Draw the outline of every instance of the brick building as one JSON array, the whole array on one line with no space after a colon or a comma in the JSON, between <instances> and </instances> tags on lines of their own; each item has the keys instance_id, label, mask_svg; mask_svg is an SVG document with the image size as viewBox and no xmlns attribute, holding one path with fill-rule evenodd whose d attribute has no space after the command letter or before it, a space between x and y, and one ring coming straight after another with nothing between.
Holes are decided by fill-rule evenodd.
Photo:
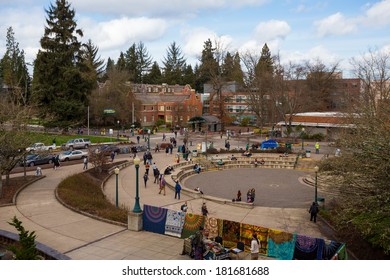
<instances>
[{"instance_id":1,"label":"brick building","mask_svg":"<svg viewBox=\"0 0 390 280\"><path fill-rule=\"evenodd\" d=\"M196 94L194 89L189 86L171 85L164 84L160 85L138 84L132 84L132 91L138 103L136 110L137 119L141 124L143 126L153 126L157 120L161 119L167 124L174 126L187 126L187 123L191 118L202 115L202 105L200 95Z\"/></svg>"},{"instance_id":2,"label":"brick building","mask_svg":"<svg viewBox=\"0 0 390 280\"><path fill-rule=\"evenodd\" d=\"M302 110L306 111L339 112L345 112L361 97L361 93L363 89L363 82L359 79L346 79L342 78L342 73L337 73L333 88L325 99L315 104L309 102L304 98L299 100L302 104ZM241 86L234 82L229 82L222 88L222 96L226 113L231 119L240 121L244 118L255 120L256 116L250 108L249 95ZM284 116L277 111L275 107L276 101L269 95L264 95L264 122L270 125L283 120ZM205 84L202 96L203 106L203 113L213 115L219 117L220 113L218 104L209 98L213 90L211 84ZM297 81L288 81L287 85L291 84L291 88L298 86L304 89L306 80L299 80ZM320 109L318 104L321 103ZM294 94L291 90L290 94Z\"/></svg>"}]
</instances>

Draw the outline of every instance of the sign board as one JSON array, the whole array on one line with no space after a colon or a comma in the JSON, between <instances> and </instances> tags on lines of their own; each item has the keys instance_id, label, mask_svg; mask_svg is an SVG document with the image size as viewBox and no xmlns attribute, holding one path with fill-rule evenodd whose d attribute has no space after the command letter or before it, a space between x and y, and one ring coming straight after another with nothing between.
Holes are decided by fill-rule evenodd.
<instances>
[{"instance_id":1,"label":"sign board","mask_svg":"<svg viewBox=\"0 0 390 280\"><path fill-rule=\"evenodd\" d=\"M104 109L103 113L104 111L104 114L108 115L112 115L116 113L117 112L113 109Z\"/></svg>"}]
</instances>

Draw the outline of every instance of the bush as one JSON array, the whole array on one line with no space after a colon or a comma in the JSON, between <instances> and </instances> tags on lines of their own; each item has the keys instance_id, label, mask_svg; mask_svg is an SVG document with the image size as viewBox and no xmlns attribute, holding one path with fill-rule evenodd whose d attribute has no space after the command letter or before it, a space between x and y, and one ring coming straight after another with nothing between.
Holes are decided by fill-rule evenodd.
<instances>
[{"instance_id":1,"label":"bush","mask_svg":"<svg viewBox=\"0 0 390 280\"><path fill-rule=\"evenodd\" d=\"M107 200L100 187L103 177L101 173L93 173L93 169L88 170L90 171L71 176L62 181L58 187L58 195L65 203L75 208L88 213L94 215L110 220L118 222L127 223L127 210L125 209L117 208ZM108 173L104 173L105 177L108 176Z\"/></svg>"}]
</instances>

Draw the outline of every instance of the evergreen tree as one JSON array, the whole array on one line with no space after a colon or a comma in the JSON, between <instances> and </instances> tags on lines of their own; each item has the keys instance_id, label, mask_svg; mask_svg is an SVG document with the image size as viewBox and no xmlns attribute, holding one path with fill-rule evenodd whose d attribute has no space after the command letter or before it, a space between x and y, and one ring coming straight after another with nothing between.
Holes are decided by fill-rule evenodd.
<instances>
[{"instance_id":1,"label":"evergreen tree","mask_svg":"<svg viewBox=\"0 0 390 280\"><path fill-rule=\"evenodd\" d=\"M213 76L218 76L219 70L218 63L214 56L216 49L212 46L212 42L209 38L204 44L204 48L202 51L202 55L200 60L200 64L197 72L196 83L197 87L196 90L199 91L203 92L203 85L211 80Z\"/></svg>"},{"instance_id":2,"label":"evergreen tree","mask_svg":"<svg viewBox=\"0 0 390 280\"><path fill-rule=\"evenodd\" d=\"M127 59L126 59L124 54L122 53L124 52L121 52L116 64L116 68L118 71L122 71L123 70L128 69L127 63Z\"/></svg>"},{"instance_id":3,"label":"evergreen tree","mask_svg":"<svg viewBox=\"0 0 390 280\"><path fill-rule=\"evenodd\" d=\"M248 70L246 85L248 94L248 101L251 109L255 114L257 118L257 124L262 129L264 125L272 120L273 116L270 115L274 113L275 102L270 102L271 98L274 100L272 93L274 62L267 44L264 44L260 57L254 56L249 54L244 58L244 62Z\"/></svg>"},{"instance_id":4,"label":"evergreen tree","mask_svg":"<svg viewBox=\"0 0 390 280\"><path fill-rule=\"evenodd\" d=\"M76 122L80 123L85 119L86 107L88 104L88 96L96 82L94 69L84 58L81 44L78 38L83 36L82 31L78 29L74 19L75 15L75 11L66 0L56 0L54 5L50 5L49 9L45 10L47 14L45 31L41 41L41 49L38 53L35 63L33 83L33 94L42 115L47 121L47 125L54 125L67 126Z\"/></svg>"},{"instance_id":5,"label":"evergreen tree","mask_svg":"<svg viewBox=\"0 0 390 280\"><path fill-rule=\"evenodd\" d=\"M164 69L164 82L174 85L175 84L182 84L183 78L183 73L185 69L186 60L182 54L181 47L177 46L175 42L173 42L168 48L166 57L165 57L163 61Z\"/></svg>"},{"instance_id":6,"label":"evergreen tree","mask_svg":"<svg viewBox=\"0 0 390 280\"><path fill-rule=\"evenodd\" d=\"M145 76L144 81L147 84L160 84L162 80L162 74L159 66L157 62L155 61L152 66L150 72Z\"/></svg>"},{"instance_id":7,"label":"evergreen tree","mask_svg":"<svg viewBox=\"0 0 390 280\"><path fill-rule=\"evenodd\" d=\"M101 77L101 76L104 72L104 60L100 58L100 55L98 58L98 51L99 51L98 47L94 45L90 39L89 38L88 42L84 45L84 59L91 65L92 65L96 72L96 77Z\"/></svg>"},{"instance_id":8,"label":"evergreen tree","mask_svg":"<svg viewBox=\"0 0 390 280\"><path fill-rule=\"evenodd\" d=\"M19 44L15 40L14 32L12 27L7 28L6 45L6 51L3 57L0 62L0 84L1 88L6 87L7 89L7 97L15 104L26 105L28 102L30 97L31 91L30 89L31 79L28 73L27 67L25 61L24 51L19 49Z\"/></svg>"},{"instance_id":9,"label":"evergreen tree","mask_svg":"<svg viewBox=\"0 0 390 280\"><path fill-rule=\"evenodd\" d=\"M228 51L224 59L224 61L222 67L222 76L228 81L234 81L240 84L243 84L243 73L241 68L240 59L238 52L233 56Z\"/></svg>"},{"instance_id":10,"label":"evergreen tree","mask_svg":"<svg viewBox=\"0 0 390 280\"><path fill-rule=\"evenodd\" d=\"M107 60L106 68L105 72L107 73L108 71L113 69L115 66L115 62L109 57Z\"/></svg>"},{"instance_id":11,"label":"evergreen tree","mask_svg":"<svg viewBox=\"0 0 390 280\"><path fill-rule=\"evenodd\" d=\"M195 74L193 70L191 65L189 64L184 66L185 69L183 75L183 85L187 85L187 84L191 86L191 88L195 88Z\"/></svg>"},{"instance_id":12,"label":"evergreen tree","mask_svg":"<svg viewBox=\"0 0 390 280\"><path fill-rule=\"evenodd\" d=\"M137 55L138 69L137 74L135 77L135 83L143 83L144 77L149 73L152 63L152 59L147 50L143 42L139 42L137 46Z\"/></svg>"}]
</instances>

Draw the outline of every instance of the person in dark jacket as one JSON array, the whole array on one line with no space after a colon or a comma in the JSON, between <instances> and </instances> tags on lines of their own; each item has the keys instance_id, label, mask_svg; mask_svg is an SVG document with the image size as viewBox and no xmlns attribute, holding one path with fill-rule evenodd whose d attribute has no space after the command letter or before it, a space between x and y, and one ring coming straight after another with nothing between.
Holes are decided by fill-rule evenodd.
<instances>
[{"instance_id":1,"label":"person in dark jacket","mask_svg":"<svg viewBox=\"0 0 390 280\"><path fill-rule=\"evenodd\" d=\"M313 202L309 210L310 215L311 213L310 220L311 221L315 220L314 221L315 224L316 222L317 213L319 212L318 205L317 206L316 202Z\"/></svg>"},{"instance_id":2,"label":"person in dark jacket","mask_svg":"<svg viewBox=\"0 0 390 280\"><path fill-rule=\"evenodd\" d=\"M176 181L175 188L175 200L178 196L179 201L180 199L180 192L182 188L180 184L179 185L179 181Z\"/></svg>"}]
</instances>

